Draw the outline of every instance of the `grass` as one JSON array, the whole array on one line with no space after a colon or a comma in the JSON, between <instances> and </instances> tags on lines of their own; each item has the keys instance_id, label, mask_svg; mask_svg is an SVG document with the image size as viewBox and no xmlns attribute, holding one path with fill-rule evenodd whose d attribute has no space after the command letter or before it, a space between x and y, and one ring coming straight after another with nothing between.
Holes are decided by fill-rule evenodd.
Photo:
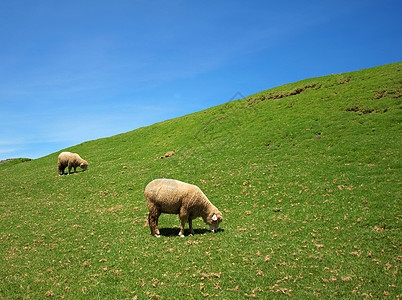
<instances>
[{"instance_id":1,"label":"grass","mask_svg":"<svg viewBox=\"0 0 402 300\"><path fill-rule=\"evenodd\" d=\"M4 164L0 169L0 299L41 298L103 298L131 299L220 298L224 299L253 298L362 298L398 298L402 295L400 270L401 266L400 203L401 161L401 62L360 71L309 79L279 87L199 112L112 137L84 143L67 149L78 153L90 163L87 171L68 176L57 176L57 153L21 164ZM195 236L177 237L179 221L176 215L161 215L159 224L162 234L160 240L151 236L146 222L147 212L143 191L146 184L153 179L163 177L177 179L198 185L224 215L221 232L210 234L201 219L194 220ZM166 159L158 158L169 150L176 150L176 155Z\"/></svg>"},{"instance_id":2,"label":"grass","mask_svg":"<svg viewBox=\"0 0 402 300\"><path fill-rule=\"evenodd\" d=\"M16 164L22 163L28 161L32 160L28 158L17 158L15 159L11 159L0 161L0 168L7 167L9 167Z\"/></svg>"}]
</instances>

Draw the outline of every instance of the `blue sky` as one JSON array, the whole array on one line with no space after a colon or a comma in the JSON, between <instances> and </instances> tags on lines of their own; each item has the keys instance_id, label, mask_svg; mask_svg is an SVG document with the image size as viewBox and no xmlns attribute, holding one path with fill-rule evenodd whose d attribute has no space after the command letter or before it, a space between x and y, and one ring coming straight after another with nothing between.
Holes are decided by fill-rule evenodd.
<instances>
[{"instance_id":1,"label":"blue sky","mask_svg":"<svg viewBox=\"0 0 402 300\"><path fill-rule=\"evenodd\" d=\"M402 1L378 0L298 1L225 1L219 0L187 1L181 0L45 1L2 0L0 7L0 159L19 157L38 158L82 142L110 136L228 102L237 93L247 96L277 86L307 78L357 70L400 61L402 52Z\"/></svg>"}]
</instances>

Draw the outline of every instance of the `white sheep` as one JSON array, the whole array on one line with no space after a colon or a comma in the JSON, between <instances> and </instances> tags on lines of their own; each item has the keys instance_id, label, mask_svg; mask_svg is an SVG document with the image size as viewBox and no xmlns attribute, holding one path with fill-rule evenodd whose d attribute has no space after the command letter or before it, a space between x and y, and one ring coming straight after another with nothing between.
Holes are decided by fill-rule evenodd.
<instances>
[{"instance_id":1,"label":"white sheep","mask_svg":"<svg viewBox=\"0 0 402 300\"><path fill-rule=\"evenodd\" d=\"M64 175L64 171L67 166L68 168L68 175L70 174L72 167L74 170L74 174L76 171L77 167L78 167L82 168L85 172L86 168L87 170L88 162L81 158L78 154L69 152L63 152L59 154L58 159L58 170L59 176Z\"/></svg>"},{"instance_id":2,"label":"white sheep","mask_svg":"<svg viewBox=\"0 0 402 300\"><path fill-rule=\"evenodd\" d=\"M151 234L160 238L160 232L158 228L158 219L161 213L174 214L179 214L181 222L179 236L184 238L184 226L188 221L191 234L195 234L192 225L192 220L198 217L202 217L205 223L209 225L212 232L216 232L222 220L222 213L212 204L201 190L197 186L172 179L155 179L146 186L144 193L146 199L146 203L149 211L149 216L148 218Z\"/></svg>"},{"instance_id":3,"label":"white sheep","mask_svg":"<svg viewBox=\"0 0 402 300\"><path fill-rule=\"evenodd\" d=\"M174 151L168 151L165 155L160 157L161 159L166 158L173 157L171 156L175 155L175 151L177 150L172 150Z\"/></svg>"}]
</instances>

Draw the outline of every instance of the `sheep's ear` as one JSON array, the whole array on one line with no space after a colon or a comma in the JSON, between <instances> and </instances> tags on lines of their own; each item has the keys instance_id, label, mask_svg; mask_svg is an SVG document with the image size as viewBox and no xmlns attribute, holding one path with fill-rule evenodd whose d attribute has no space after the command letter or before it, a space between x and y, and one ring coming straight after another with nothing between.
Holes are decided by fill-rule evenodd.
<instances>
[{"instance_id":1,"label":"sheep's ear","mask_svg":"<svg viewBox=\"0 0 402 300\"><path fill-rule=\"evenodd\" d=\"M213 214L212 219L213 221L217 221L217 215L215 214Z\"/></svg>"}]
</instances>

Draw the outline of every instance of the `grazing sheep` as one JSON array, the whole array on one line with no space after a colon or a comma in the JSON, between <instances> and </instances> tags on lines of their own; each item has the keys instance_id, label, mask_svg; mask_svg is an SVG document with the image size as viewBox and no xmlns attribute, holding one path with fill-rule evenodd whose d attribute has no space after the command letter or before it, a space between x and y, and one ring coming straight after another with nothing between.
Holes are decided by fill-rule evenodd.
<instances>
[{"instance_id":1,"label":"grazing sheep","mask_svg":"<svg viewBox=\"0 0 402 300\"><path fill-rule=\"evenodd\" d=\"M175 150L171 151L168 151L165 155L160 157L161 159L170 157L174 155L175 154Z\"/></svg>"},{"instance_id":2,"label":"grazing sheep","mask_svg":"<svg viewBox=\"0 0 402 300\"><path fill-rule=\"evenodd\" d=\"M152 235L159 237L160 233L158 227L158 219L161 213L174 214L179 214L181 222L179 236L184 238L184 225L188 221L191 234L195 234L192 225L192 220L198 217L202 217L205 223L209 225L212 232L216 232L222 219L222 213L212 204L201 190L197 186L171 179L155 179L146 186L144 193L149 213L148 221Z\"/></svg>"},{"instance_id":3,"label":"grazing sheep","mask_svg":"<svg viewBox=\"0 0 402 300\"><path fill-rule=\"evenodd\" d=\"M72 168L74 168L74 173L76 172L76 168L79 167L83 169L84 171L86 170L88 165L87 161L83 160L78 154L69 152L62 152L58 157L58 170L59 176L64 175L64 171L67 166L68 168L68 176L70 173Z\"/></svg>"}]
</instances>

